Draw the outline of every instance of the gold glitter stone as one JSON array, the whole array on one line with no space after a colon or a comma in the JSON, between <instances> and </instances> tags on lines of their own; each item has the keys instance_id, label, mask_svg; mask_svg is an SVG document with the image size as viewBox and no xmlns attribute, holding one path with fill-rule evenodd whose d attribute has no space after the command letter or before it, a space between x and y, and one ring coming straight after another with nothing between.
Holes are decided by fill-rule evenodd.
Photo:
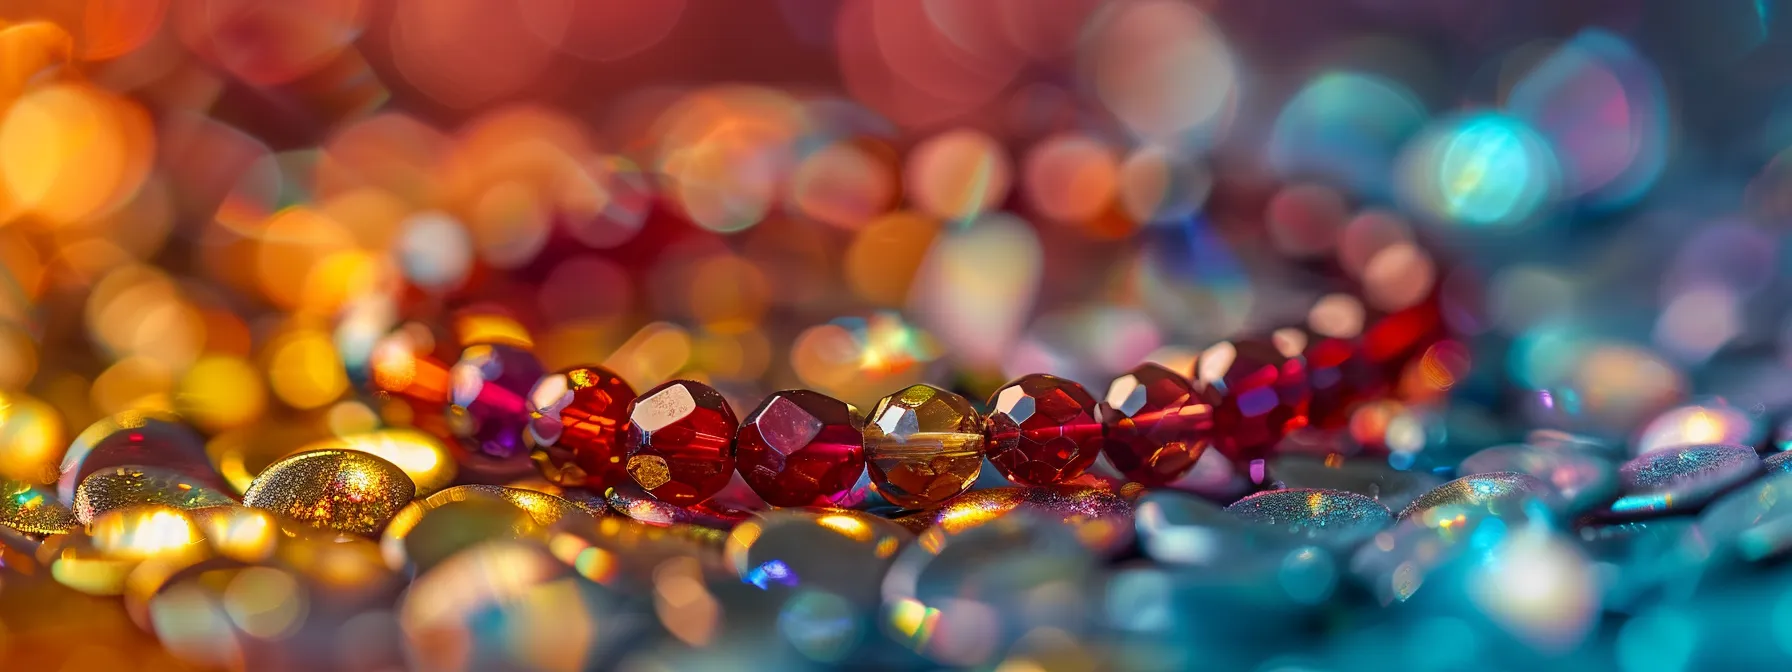
<instances>
[{"instance_id":1,"label":"gold glitter stone","mask_svg":"<svg viewBox=\"0 0 1792 672\"><path fill-rule=\"evenodd\" d=\"M627 470L636 482L642 487L650 490L661 486L670 480L670 470L664 459L658 456L648 455L638 455L628 459Z\"/></svg>"},{"instance_id":2,"label":"gold glitter stone","mask_svg":"<svg viewBox=\"0 0 1792 672\"><path fill-rule=\"evenodd\" d=\"M74 513L81 523L90 523L102 513L137 505L156 504L187 510L236 504L235 500L179 473L162 469L134 466L122 466L103 470L87 476L78 486L74 503Z\"/></svg>"},{"instance_id":3,"label":"gold glitter stone","mask_svg":"<svg viewBox=\"0 0 1792 672\"><path fill-rule=\"evenodd\" d=\"M244 504L253 507L266 509L315 527L363 535L377 534L414 496L415 486L403 470L382 458L356 450L329 449L299 453L272 464L256 478L244 495Z\"/></svg>"},{"instance_id":4,"label":"gold glitter stone","mask_svg":"<svg viewBox=\"0 0 1792 672\"><path fill-rule=\"evenodd\" d=\"M81 525L72 512L58 501L53 490L46 487L0 477L0 524L29 535L45 535L65 533Z\"/></svg>"},{"instance_id":5,"label":"gold glitter stone","mask_svg":"<svg viewBox=\"0 0 1792 672\"><path fill-rule=\"evenodd\" d=\"M424 571L464 548L491 539L543 538L550 527L570 518L593 524L597 521L585 508L555 495L521 488L490 485L463 485L446 489L410 503L387 526L380 539L380 553L387 566L395 570L404 570L408 565Z\"/></svg>"}]
</instances>

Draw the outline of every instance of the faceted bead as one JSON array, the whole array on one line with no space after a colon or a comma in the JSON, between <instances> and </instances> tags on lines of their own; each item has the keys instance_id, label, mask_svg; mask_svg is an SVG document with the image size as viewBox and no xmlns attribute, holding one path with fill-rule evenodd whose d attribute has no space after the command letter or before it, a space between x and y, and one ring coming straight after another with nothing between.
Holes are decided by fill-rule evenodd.
<instances>
[{"instance_id":1,"label":"faceted bead","mask_svg":"<svg viewBox=\"0 0 1792 672\"><path fill-rule=\"evenodd\" d=\"M740 474L753 491L769 505L784 507L819 505L845 506L865 466L861 418L856 407L811 390L791 390L772 394L745 419L736 440L736 459Z\"/></svg>"},{"instance_id":2,"label":"faceted bead","mask_svg":"<svg viewBox=\"0 0 1792 672\"><path fill-rule=\"evenodd\" d=\"M739 425L736 415L718 391L702 383L685 380L674 380L651 389L629 404L624 440L627 451L626 471L635 483L659 500L679 506L691 506L708 499L728 484L734 467L733 440Z\"/></svg>"},{"instance_id":3,"label":"faceted bead","mask_svg":"<svg viewBox=\"0 0 1792 672\"><path fill-rule=\"evenodd\" d=\"M1268 452L1286 433L1307 426L1311 394L1305 361L1286 339L1246 339L1219 343L1204 351L1196 361L1194 383L1197 388L1215 391L1219 400L1215 414L1216 446L1235 465L1243 466L1266 457Z\"/></svg>"},{"instance_id":4,"label":"faceted bead","mask_svg":"<svg viewBox=\"0 0 1792 672\"><path fill-rule=\"evenodd\" d=\"M957 394L924 384L917 384L879 400L870 413L864 428L864 443L873 487L891 503L908 508L922 508L939 504L968 490L980 472L985 451L982 421L968 400Z\"/></svg>"},{"instance_id":5,"label":"faceted bead","mask_svg":"<svg viewBox=\"0 0 1792 672\"><path fill-rule=\"evenodd\" d=\"M390 462L365 452L327 449L299 453L274 463L256 477L243 499L244 505L268 510L318 528L370 536L378 533L414 496L415 486L410 477Z\"/></svg>"},{"instance_id":6,"label":"faceted bead","mask_svg":"<svg viewBox=\"0 0 1792 672\"><path fill-rule=\"evenodd\" d=\"M627 418L628 404L636 398L634 389L616 374L600 366L579 366L544 376L535 385L527 399L532 458L545 479L560 486L602 489L616 484L626 477L620 431Z\"/></svg>"},{"instance_id":7,"label":"faceted bead","mask_svg":"<svg viewBox=\"0 0 1792 672\"><path fill-rule=\"evenodd\" d=\"M527 351L510 345L474 345L465 349L459 361L450 369L449 422L450 430L468 456L506 465L528 454L522 438L531 417L524 401L531 388L542 376L543 370L536 358ZM508 475L509 469L499 469Z\"/></svg>"},{"instance_id":8,"label":"faceted bead","mask_svg":"<svg viewBox=\"0 0 1792 672\"><path fill-rule=\"evenodd\" d=\"M173 472L219 492L228 492L231 488L212 467L201 437L173 416L153 413L125 412L96 422L77 436L64 455L56 493L62 502L72 506L79 484L91 474L116 467L135 466L158 468Z\"/></svg>"},{"instance_id":9,"label":"faceted bead","mask_svg":"<svg viewBox=\"0 0 1792 672\"><path fill-rule=\"evenodd\" d=\"M1188 472L1212 443L1217 395L1210 389L1196 390L1181 376L1157 364L1148 363L1140 365L1112 382L1098 412L1107 438L1105 452L1109 460L1128 480L1150 486L1161 486L1173 482Z\"/></svg>"},{"instance_id":10,"label":"faceted bead","mask_svg":"<svg viewBox=\"0 0 1792 672\"><path fill-rule=\"evenodd\" d=\"M990 398L987 420L990 462L1009 480L1021 485L1051 485L1074 479L1093 463L1103 444L1101 425L1097 419L1096 402L1083 386L1075 382L1046 374L1032 374L1020 378L997 390Z\"/></svg>"}]
</instances>

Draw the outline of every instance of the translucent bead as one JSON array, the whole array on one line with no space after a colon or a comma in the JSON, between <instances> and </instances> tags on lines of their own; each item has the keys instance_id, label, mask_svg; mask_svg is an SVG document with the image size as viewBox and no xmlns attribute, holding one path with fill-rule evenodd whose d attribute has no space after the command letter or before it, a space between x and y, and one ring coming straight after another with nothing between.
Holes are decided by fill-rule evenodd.
<instances>
[{"instance_id":1,"label":"translucent bead","mask_svg":"<svg viewBox=\"0 0 1792 672\"><path fill-rule=\"evenodd\" d=\"M1202 352L1196 363L1193 381L1196 387L1214 390L1220 396L1215 415L1216 446L1237 466L1266 458L1269 450L1287 433L1308 426L1311 394L1306 362L1297 349L1280 339L1246 339L1219 343Z\"/></svg>"},{"instance_id":2,"label":"translucent bead","mask_svg":"<svg viewBox=\"0 0 1792 672\"><path fill-rule=\"evenodd\" d=\"M634 482L655 498L677 506L690 506L705 501L727 486L734 469L734 439L739 427L737 416L720 393L712 387L695 381L673 380L649 390L631 403L625 428L627 454L626 471Z\"/></svg>"},{"instance_id":3,"label":"translucent bead","mask_svg":"<svg viewBox=\"0 0 1792 672\"><path fill-rule=\"evenodd\" d=\"M776 506L847 506L855 494L853 489L865 469L862 423L858 410L849 404L812 391L796 390L774 393L749 415L738 432L736 443L736 465L743 479L766 503Z\"/></svg>"},{"instance_id":4,"label":"translucent bead","mask_svg":"<svg viewBox=\"0 0 1792 672\"><path fill-rule=\"evenodd\" d=\"M873 487L892 504L910 508L922 508L941 503L968 490L980 472L984 456L984 440L982 420L965 397L929 385L917 384L879 400L869 413L864 430L864 443Z\"/></svg>"},{"instance_id":5,"label":"translucent bead","mask_svg":"<svg viewBox=\"0 0 1792 672\"><path fill-rule=\"evenodd\" d=\"M171 415L151 413L125 412L95 423L78 435L63 457L56 494L64 503L72 505L79 484L91 474L106 469L125 466L151 467L176 473L219 492L230 492L229 485L212 468L200 436Z\"/></svg>"},{"instance_id":6,"label":"translucent bead","mask_svg":"<svg viewBox=\"0 0 1792 672\"><path fill-rule=\"evenodd\" d=\"M1127 479L1148 486L1168 485L1190 471L1214 440L1214 414L1218 397L1210 391L1196 391L1185 378L1161 366L1147 363L1135 368L1111 382L1100 409L1106 439L1105 456Z\"/></svg>"},{"instance_id":7,"label":"translucent bead","mask_svg":"<svg viewBox=\"0 0 1792 672\"><path fill-rule=\"evenodd\" d=\"M1093 463L1104 444L1102 428L1097 418L1097 404L1093 397L1077 382L1044 374L1030 374L1007 384L991 395L988 414L989 460L1008 480L1020 485L1051 485L1077 478Z\"/></svg>"},{"instance_id":8,"label":"translucent bead","mask_svg":"<svg viewBox=\"0 0 1792 672\"><path fill-rule=\"evenodd\" d=\"M528 431L532 446L531 457L546 480L561 486L603 489L626 479L624 448L621 439L629 405L636 397L634 389L618 375L600 366L579 366L543 376L530 391L527 401L531 418Z\"/></svg>"},{"instance_id":9,"label":"translucent bead","mask_svg":"<svg viewBox=\"0 0 1792 672\"><path fill-rule=\"evenodd\" d=\"M542 376L542 367L532 353L514 346L494 344L470 345L449 370L448 426L466 454L467 467L490 473L495 477L520 475L528 470L527 452L523 436L530 419L525 400L531 388Z\"/></svg>"}]
</instances>

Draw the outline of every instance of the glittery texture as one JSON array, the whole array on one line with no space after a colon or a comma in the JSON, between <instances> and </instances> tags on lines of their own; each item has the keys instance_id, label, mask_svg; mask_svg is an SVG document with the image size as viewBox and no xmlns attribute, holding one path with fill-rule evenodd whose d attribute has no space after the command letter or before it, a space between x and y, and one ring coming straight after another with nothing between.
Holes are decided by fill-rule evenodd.
<instances>
[{"instance_id":1,"label":"glittery texture","mask_svg":"<svg viewBox=\"0 0 1792 672\"><path fill-rule=\"evenodd\" d=\"M1292 535L1328 545L1348 546L1364 540L1392 523L1392 515L1385 506L1366 496L1349 492L1308 488L1293 488L1255 493L1227 506L1225 510L1247 521L1275 527Z\"/></svg>"},{"instance_id":2,"label":"glittery texture","mask_svg":"<svg viewBox=\"0 0 1792 672\"><path fill-rule=\"evenodd\" d=\"M879 400L869 413L864 428L864 442L871 480L878 493L897 506L921 508L941 503L968 490L981 470L984 454L983 422L965 397L928 385L914 385Z\"/></svg>"},{"instance_id":3,"label":"glittery texture","mask_svg":"<svg viewBox=\"0 0 1792 672\"><path fill-rule=\"evenodd\" d=\"M1104 443L1094 398L1077 382L1044 374L1030 374L997 389L990 397L988 414L989 460L1008 480L1020 485L1051 485L1076 478L1094 462Z\"/></svg>"},{"instance_id":4,"label":"glittery texture","mask_svg":"<svg viewBox=\"0 0 1792 672\"><path fill-rule=\"evenodd\" d=\"M1553 487L1568 512L1578 513L1608 502L1618 494L1618 476L1616 467L1609 461L1585 452L1567 448L1549 449L1526 445L1508 445L1489 448L1476 453L1463 460L1457 469L1460 474L1469 475L1498 472L1520 472L1536 477Z\"/></svg>"},{"instance_id":5,"label":"glittery texture","mask_svg":"<svg viewBox=\"0 0 1792 672\"><path fill-rule=\"evenodd\" d=\"M31 535L61 534L80 527L81 523L70 509L59 502L51 488L9 479L0 478L0 524L19 532Z\"/></svg>"},{"instance_id":6,"label":"glittery texture","mask_svg":"<svg viewBox=\"0 0 1792 672\"><path fill-rule=\"evenodd\" d=\"M618 375L600 366L579 366L543 376L529 392L527 403L531 418L528 431L532 448L531 457L544 477L552 483L569 487L605 488L626 478L623 463L622 428L627 419L627 405L636 398L635 390Z\"/></svg>"},{"instance_id":7,"label":"glittery texture","mask_svg":"<svg viewBox=\"0 0 1792 672\"><path fill-rule=\"evenodd\" d=\"M1444 484L1419 497L1401 511L1398 518L1403 520L1426 515L1446 507L1454 509L1471 509L1494 515L1522 514L1523 505L1528 501L1548 496L1552 490L1547 484L1530 475L1514 472L1494 472L1462 477Z\"/></svg>"},{"instance_id":8,"label":"glittery texture","mask_svg":"<svg viewBox=\"0 0 1792 672\"><path fill-rule=\"evenodd\" d=\"M775 506L846 505L854 495L853 488L865 470L862 422L857 408L819 393L806 390L776 392L760 404L741 425L736 442L736 463L743 480L767 503Z\"/></svg>"},{"instance_id":9,"label":"glittery texture","mask_svg":"<svg viewBox=\"0 0 1792 672\"><path fill-rule=\"evenodd\" d=\"M950 534L956 534L1015 512L1024 512L1028 515L1059 520L1075 529L1086 546L1102 552L1116 551L1127 545L1132 537L1132 506L1121 496L1105 489L1060 485L1056 486L1004 487L974 490L932 509L898 518L896 522L917 533L934 527Z\"/></svg>"},{"instance_id":10,"label":"glittery texture","mask_svg":"<svg viewBox=\"0 0 1792 672\"><path fill-rule=\"evenodd\" d=\"M387 566L399 571L408 567L425 570L464 548L493 539L543 538L548 528L568 518L593 518L586 509L566 499L537 491L495 485L463 485L450 488L411 502L395 515L381 534L380 549Z\"/></svg>"},{"instance_id":11,"label":"glittery texture","mask_svg":"<svg viewBox=\"0 0 1792 672\"><path fill-rule=\"evenodd\" d=\"M78 485L89 475L105 469L121 466L139 466L163 469L179 473L219 492L230 491L229 485L212 469L202 438L173 415L154 413L125 412L94 423L79 435L64 454L56 493L63 503L72 505Z\"/></svg>"},{"instance_id":12,"label":"glittery texture","mask_svg":"<svg viewBox=\"0 0 1792 672\"><path fill-rule=\"evenodd\" d=\"M1284 456L1273 459L1268 466L1268 478L1282 488L1315 488L1347 491L1368 496L1391 510L1401 508L1442 483L1442 479L1422 471L1393 469L1385 460L1376 458L1339 459L1322 459L1300 456Z\"/></svg>"},{"instance_id":13,"label":"glittery texture","mask_svg":"<svg viewBox=\"0 0 1792 672\"><path fill-rule=\"evenodd\" d=\"M709 385L689 380L673 380L644 392L630 404L625 426L626 470L633 481L653 497L677 506L691 506L709 499L728 484L734 469L733 441L739 425L736 415L719 392Z\"/></svg>"},{"instance_id":14,"label":"glittery texture","mask_svg":"<svg viewBox=\"0 0 1792 672\"><path fill-rule=\"evenodd\" d=\"M316 527L363 535L377 534L401 508L412 500L415 485L404 472L389 462L367 453L347 450L319 450L294 455L273 464L256 477L244 497L244 505L266 509Z\"/></svg>"},{"instance_id":15,"label":"glittery texture","mask_svg":"<svg viewBox=\"0 0 1792 672\"><path fill-rule=\"evenodd\" d=\"M1771 471L1792 473L1792 452L1782 452L1771 455L1763 461L1765 468Z\"/></svg>"},{"instance_id":16,"label":"glittery texture","mask_svg":"<svg viewBox=\"0 0 1792 672\"><path fill-rule=\"evenodd\" d=\"M1752 447L1714 444L1662 449L1633 458L1618 469L1624 495L1611 505L1609 514L1616 517L1635 517L1696 510L1718 495L1760 474L1764 466Z\"/></svg>"},{"instance_id":17,"label":"glittery texture","mask_svg":"<svg viewBox=\"0 0 1792 672\"><path fill-rule=\"evenodd\" d=\"M108 511L144 504L159 504L181 509L193 509L237 504L236 500L222 493L211 489L179 473L150 467L120 466L94 473L83 480L77 489L73 510L81 523L91 523L95 517Z\"/></svg>"}]
</instances>

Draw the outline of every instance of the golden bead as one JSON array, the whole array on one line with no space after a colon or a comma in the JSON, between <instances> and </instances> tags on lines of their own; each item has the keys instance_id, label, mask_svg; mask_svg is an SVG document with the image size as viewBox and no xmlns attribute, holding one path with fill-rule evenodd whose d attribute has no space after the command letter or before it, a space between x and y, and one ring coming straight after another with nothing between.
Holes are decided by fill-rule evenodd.
<instances>
[{"instance_id":1,"label":"golden bead","mask_svg":"<svg viewBox=\"0 0 1792 672\"><path fill-rule=\"evenodd\" d=\"M58 501L52 488L14 480L0 478L0 524L28 535L45 535L65 533L81 526L73 512Z\"/></svg>"},{"instance_id":2,"label":"golden bead","mask_svg":"<svg viewBox=\"0 0 1792 672\"><path fill-rule=\"evenodd\" d=\"M397 466L372 454L356 450L326 449L295 454L271 465L254 479L244 497L246 506L262 508L318 528L370 536L379 532L414 496L415 487L410 477Z\"/></svg>"},{"instance_id":3,"label":"golden bead","mask_svg":"<svg viewBox=\"0 0 1792 672\"><path fill-rule=\"evenodd\" d=\"M187 510L237 504L234 499L203 484L174 471L141 466L119 466L96 472L83 479L76 491L73 513L80 522L89 523L105 512L138 505L157 504Z\"/></svg>"}]
</instances>

